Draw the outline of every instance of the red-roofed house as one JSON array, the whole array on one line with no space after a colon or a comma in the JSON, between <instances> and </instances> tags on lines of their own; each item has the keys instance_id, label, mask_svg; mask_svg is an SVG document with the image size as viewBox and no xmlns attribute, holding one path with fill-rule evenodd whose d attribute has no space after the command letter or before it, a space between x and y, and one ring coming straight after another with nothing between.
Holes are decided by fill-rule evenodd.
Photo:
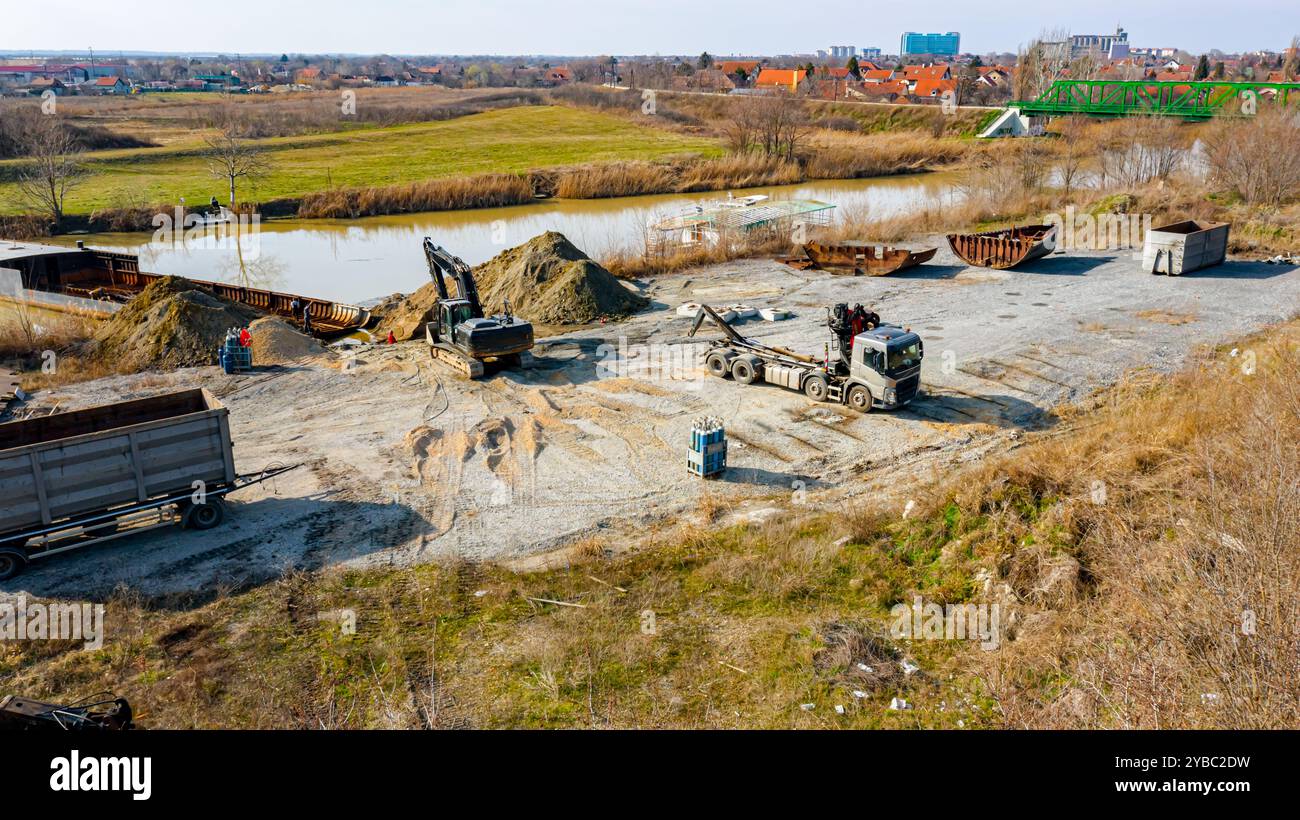
<instances>
[{"instance_id":1,"label":"red-roofed house","mask_svg":"<svg viewBox=\"0 0 1300 820\"><path fill-rule=\"evenodd\" d=\"M937 99L948 93L955 94L957 83L953 80L937 80L923 79L917 81L911 89L911 94L917 98Z\"/></svg>"},{"instance_id":2,"label":"red-roofed house","mask_svg":"<svg viewBox=\"0 0 1300 820\"><path fill-rule=\"evenodd\" d=\"M1192 80L1193 73L1193 69L1180 69L1175 71L1166 71L1157 74L1155 79L1160 82L1188 82Z\"/></svg>"},{"instance_id":3,"label":"red-roofed house","mask_svg":"<svg viewBox=\"0 0 1300 820\"><path fill-rule=\"evenodd\" d=\"M879 83L864 83L858 90L860 95L868 100L882 102L892 102L901 99L905 102L908 91L908 84L902 80Z\"/></svg>"},{"instance_id":4,"label":"red-roofed house","mask_svg":"<svg viewBox=\"0 0 1300 820\"><path fill-rule=\"evenodd\" d=\"M921 80L947 80L951 79L950 67L944 63L934 65L913 65L905 66L903 78L911 84Z\"/></svg>"},{"instance_id":5,"label":"red-roofed house","mask_svg":"<svg viewBox=\"0 0 1300 820\"><path fill-rule=\"evenodd\" d=\"M571 69L566 66L558 66L546 70L543 75L543 78L546 83L553 85L567 84L573 81L573 74Z\"/></svg>"},{"instance_id":6,"label":"red-roofed house","mask_svg":"<svg viewBox=\"0 0 1300 820\"><path fill-rule=\"evenodd\" d=\"M763 68L759 73L755 87L762 88L783 89L794 93L806 76L806 72L801 69L775 69Z\"/></svg>"},{"instance_id":7,"label":"red-roofed house","mask_svg":"<svg viewBox=\"0 0 1300 820\"><path fill-rule=\"evenodd\" d=\"M982 66L977 68L979 76L977 81L989 87L1002 87L1010 83L1011 77L1011 73L1008 68L1001 66Z\"/></svg>"},{"instance_id":8,"label":"red-roofed house","mask_svg":"<svg viewBox=\"0 0 1300 820\"><path fill-rule=\"evenodd\" d=\"M116 95L129 93L130 88L126 81L119 77L101 77L82 87L88 89L90 93L101 95Z\"/></svg>"},{"instance_id":9,"label":"red-roofed house","mask_svg":"<svg viewBox=\"0 0 1300 820\"><path fill-rule=\"evenodd\" d=\"M714 66L730 77L734 77L738 71L743 71L747 80L752 79L758 70L759 65L759 61L742 61L733 60L729 61L724 61Z\"/></svg>"},{"instance_id":10,"label":"red-roofed house","mask_svg":"<svg viewBox=\"0 0 1300 820\"><path fill-rule=\"evenodd\" d=\"M893 77L894 72L889 69L871 69L862 73L863 82L871 84L875 84L889 82Z\"/></svg>"}]
</instances>

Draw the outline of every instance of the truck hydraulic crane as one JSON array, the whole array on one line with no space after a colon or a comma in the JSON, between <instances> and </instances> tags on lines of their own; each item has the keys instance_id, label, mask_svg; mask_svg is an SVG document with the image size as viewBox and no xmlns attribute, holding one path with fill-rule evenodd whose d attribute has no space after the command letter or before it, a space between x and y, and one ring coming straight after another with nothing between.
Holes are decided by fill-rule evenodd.
<instances>
[{"instance_id":1,"label":"truck hydraulic crane","mask_svg":"<svg viewBox=\"0 0 1300 820\"><path fill-rule=\"evenodd\" d=\"M919 335L901 327L881 323L878 316L859 305L851 310L841 303L828 313L827 323L833 337L822 360L742 336L708 305L702 305L688 336L693 337L707 317L723 332L725 339L712 341L704 363L710 374L722 378L732 377L743 385L763 381L802 392L814 400L840 402L864 413L874 408L892 410L907 404L918 394L923 345ZM831 357L832 347L838 355Z\"/></svg>"},{"instance_id":2,"label":"truck hydraulic crane","mask_svg":"<svg viewBox=\"0 0 1300 820\"><path fill-rule=\"evenodd\" d=\"M532 324L510 314L508 301L502 314L485 316L470 266L426 237L423 246L431 277L436 285L439 298L433 309L433 320L426 323L425 330L432 357L450 364L472 379L485 375L487 365L495 367L519 367L522 363L522 356L534 346L534 334ZM453 279L457 288L456 298L450 297L444 275Z\"/></svg>"}]
</instances>

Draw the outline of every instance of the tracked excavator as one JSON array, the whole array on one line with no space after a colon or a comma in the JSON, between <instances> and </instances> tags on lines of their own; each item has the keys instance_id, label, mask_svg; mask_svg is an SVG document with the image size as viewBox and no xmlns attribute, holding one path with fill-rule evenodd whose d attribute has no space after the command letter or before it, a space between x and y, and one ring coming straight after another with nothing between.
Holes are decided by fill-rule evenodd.
<instances>
[{"instance_id":1,"label":"tracked excavator","mask_svg":"<svg viewBox=\"0 0 1300 820\"><path fill-rule=\"evenodd\" d=\"M423 247L430 273L438 292L439 298L433 309L433 319L424 326L432 358L449 364L471 379L483 377L490 371L521 366L534 344L534 332L531 323L513 316L507 301L502 314L485 316L470 265L425 237ZM456 297L451 298L446 281L450 277L456 284Z\"/></svg>"}]
</instances>

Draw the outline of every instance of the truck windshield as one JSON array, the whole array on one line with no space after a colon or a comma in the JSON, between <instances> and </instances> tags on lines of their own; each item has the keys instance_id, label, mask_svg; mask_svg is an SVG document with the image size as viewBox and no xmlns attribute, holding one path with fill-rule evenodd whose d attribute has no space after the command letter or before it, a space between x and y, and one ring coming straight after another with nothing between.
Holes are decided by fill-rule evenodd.
<instances>
[{"instance_id":1,"label":"truck windshield","mask_svg":"<svg viewBox=\"0 0 1300 820\"><path fill-rule=\"evenodd\" d=\"M892 372L913 367L919 365L922 357L919 342L913 342L909 344L889 347L887 354L887 371Z\"/></svg>"}]
</instances>

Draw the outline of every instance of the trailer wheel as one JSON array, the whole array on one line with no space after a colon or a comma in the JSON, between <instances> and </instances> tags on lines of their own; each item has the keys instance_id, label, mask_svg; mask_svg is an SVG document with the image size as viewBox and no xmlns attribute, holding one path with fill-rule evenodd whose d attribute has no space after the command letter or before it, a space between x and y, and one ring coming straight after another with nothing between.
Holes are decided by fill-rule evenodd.
<instances>
[{"instance_id":1,"label":"trailer wheel","mask_svg":"<svg viewBox=\"0 0 1300 820\"><path fill-rule=\"evenodd\" d=\"M19 550L9 549L0 550L0 580L7 580L14 577L22 572L27 563L26 555Z\"/></svg>"},{"instance_id":2,"label":"trailer wheel","mask_svg":"<svg viewBox=\"0 0 1300 820\"><path fill-rule=\"evenodd\" d=\"M707 357L705 363L706 368L711 375L720 378L727 378L730 374L727 361L723 355L719 353L714 353Z\"/></svg>"},{"instance_id":3,"label":"trailer wheel","mask_svg":"<svg viewBox=\"0 0 1300 820\"><path fill-rule=\"evenodd\" d=\"M824 401L828 392L828 383L825 377L817 374L808 377L804 385L804 391L807 396L815 401Z\"/></svg>"},{"instance_id":4,"label":"trailer wheel","mask_svg":"<svg viewBox=\"0 0 1300 820\"><path fill-rule=\"evenodd\" d=\"M184 522L186 527L195 530L206 530L216 527L224 520L225 512L224 503L219 499L214 498L203 503L192 505L185 514Z\"/></svg>"},{"instance_id":5,"label":"trailer wheel","mask_svg":"<svg viewBox=\"0 0 1300 820\"><path fill-rule=\"evenodd\" d=\"M752 362L745 358L739 358L732 363L731 372L737 382L747 385L755 381L757 374Z\"/></svg>"},{"instance_id":6,"label":"trailer wheel","mask_svg":"<svg viewBox=\"0 0 1300 820\"><path fill-rule=\"evenodd\" d=\"M854 409L864 413L869 412L872 408L872 397L869 389L861 385L855 385L848 390L847 397L848 404Z\"/></svg>"}]
</instances>

